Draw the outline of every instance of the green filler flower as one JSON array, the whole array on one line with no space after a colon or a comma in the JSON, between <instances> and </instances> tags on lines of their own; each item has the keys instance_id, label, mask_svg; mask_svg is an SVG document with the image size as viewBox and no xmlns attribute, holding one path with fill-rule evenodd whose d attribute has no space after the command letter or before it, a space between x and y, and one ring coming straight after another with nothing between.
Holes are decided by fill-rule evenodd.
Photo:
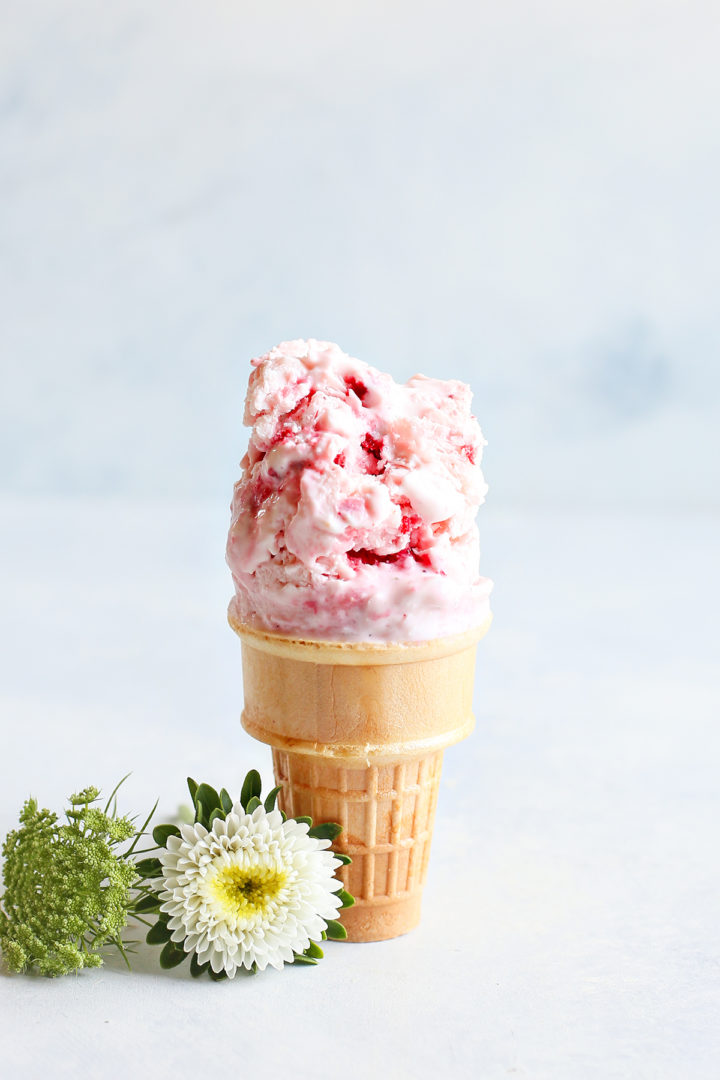
<instances>
[{"instance_id":1,"label":"green filler flower","mask_svg":"<svg viewBox=\"0 0 720 1080\"><path fill-rule=\"evenodd\" d=\"M39 809L35 799L28 799L20 813L20 827L10 832L3 844L5 893L0 899L0 944L7 966L15 973L35 969L44 975L55 976L102 965L101 949L108 945L116 946L127 960L122 935L136 896L145 892L131 855L144 828L137 831L131 819L117 815L116 796L118 785L102 811L95 805L101 792L92 786L70 797L65 823L48 809Z\"/></svg>"}]
</instances>

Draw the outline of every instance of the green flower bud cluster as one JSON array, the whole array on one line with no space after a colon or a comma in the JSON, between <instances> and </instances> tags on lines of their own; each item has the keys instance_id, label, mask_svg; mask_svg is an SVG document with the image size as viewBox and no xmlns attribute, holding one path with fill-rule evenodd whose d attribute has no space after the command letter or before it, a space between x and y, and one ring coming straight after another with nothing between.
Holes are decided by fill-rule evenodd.
<instances>
[{"instance_id":1,"label":"green flower bud cluster","mask_svg":"<svg viewBox=\"0 0 720 1080\"><path fill-rule=\"evenodd\" d=\"M17 972L33 969L51 977L102 965L100 951L106 944L114 944L124 953L121 935L127 923L133 886L139 879L128 850L123 854L114 849L138 834L131 820L93 806L99 795L98 788L90 787L70 797L66 823L59 823L58 816L29 799L21 811L19 828L9 833L3 846L5 894L0 898L0 945L8 968Z\"/></svg>"}]
</instances>

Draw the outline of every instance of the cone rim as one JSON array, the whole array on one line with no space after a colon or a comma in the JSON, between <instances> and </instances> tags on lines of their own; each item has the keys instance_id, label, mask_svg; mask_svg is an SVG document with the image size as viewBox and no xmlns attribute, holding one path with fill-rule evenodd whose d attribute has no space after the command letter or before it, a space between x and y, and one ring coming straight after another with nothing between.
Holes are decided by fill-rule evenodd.
<instances>
[{"instance_id":1,"label":"cone rim","mask_svg":"<svg viewBox=\"0 0 720 1080\"><path fill-rule=\"evenodd\" d=\"M259 723L252 721L244 711L240 719L244 730L255 739L277 750L315 758L320 762L324 761L338 767L357 768L367 768L378 765L399 764L416 758L429 756L465 739L473 732L476 723L474 713L468 716L454 728L441 730L427 736L381 743L321 742L317 740L304 739L275 730L269 731Z\"/></svg>"},{"instance_id":2,"label":"cone rim","mask_svg":"<svg viewBox=\"0 0 720 1080\"><path fill-rule=\"evenodd\" d=\"M231 601L228 611L228 623L244 643L253 648L275 655L317 664L348 665L377 665L411 663L441 658L474 647L488 631L493 617L491 612L483 623L459 634L423 641L395 642L335 641L291 636L251 626L238 619L234 612L234 605Z\"/></svg>"}]
</instances>

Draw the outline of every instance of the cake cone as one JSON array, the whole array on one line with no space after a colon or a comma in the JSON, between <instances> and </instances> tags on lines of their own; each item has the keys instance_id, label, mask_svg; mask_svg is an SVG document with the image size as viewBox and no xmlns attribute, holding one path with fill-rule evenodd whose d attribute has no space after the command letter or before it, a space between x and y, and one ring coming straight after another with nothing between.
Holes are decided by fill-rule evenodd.
<instances>
[{"instance_id":1,"label":"cake cone","mask_svg":"<svg viewBox=\"0 0 720 1080\"><path fill-rule=\"evenodd\" d=\"M473 728L472 701L476 645L491 623L457 636L419 643L397 644L350 643L303 640L257 630L237 622L230 614L230 624L242 640L244 695L243 726L251 735L272 747L276 783L283 786L278 803L289 816L312 816L314 823L336 821L344 828L334 847L352 857L352 864L341 870L344 885L357 901L342 912L342 921L352 942L381 940L401 935L417 925L430 848L444 748L468 735Z\"/></svg>"}]
</instances>

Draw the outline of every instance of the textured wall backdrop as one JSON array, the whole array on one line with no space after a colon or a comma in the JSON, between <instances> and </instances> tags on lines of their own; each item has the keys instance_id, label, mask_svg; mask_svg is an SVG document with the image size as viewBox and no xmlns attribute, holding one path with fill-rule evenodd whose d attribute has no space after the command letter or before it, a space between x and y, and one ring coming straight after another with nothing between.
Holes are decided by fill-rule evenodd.
<instances>
[{"instance_id":1,"label":"textured wall backdrop","mask_svg":"<svg viewBox=\"0 0 720 1080\"><path fill-rule=\"evenodd\" d=\"M226 497L244 444L240 420L248 358L288 336L323 336L403 379L415 371L466 378L476 392L476 411L490 441L487 470L494 501L580 505L717 505L720 218L719 65L720 28L714 3L629 0L594 3L344 2L223 2L2 0L0 47L0 296L2 490L21 492Z\"/></svg>"}]
</instances>

